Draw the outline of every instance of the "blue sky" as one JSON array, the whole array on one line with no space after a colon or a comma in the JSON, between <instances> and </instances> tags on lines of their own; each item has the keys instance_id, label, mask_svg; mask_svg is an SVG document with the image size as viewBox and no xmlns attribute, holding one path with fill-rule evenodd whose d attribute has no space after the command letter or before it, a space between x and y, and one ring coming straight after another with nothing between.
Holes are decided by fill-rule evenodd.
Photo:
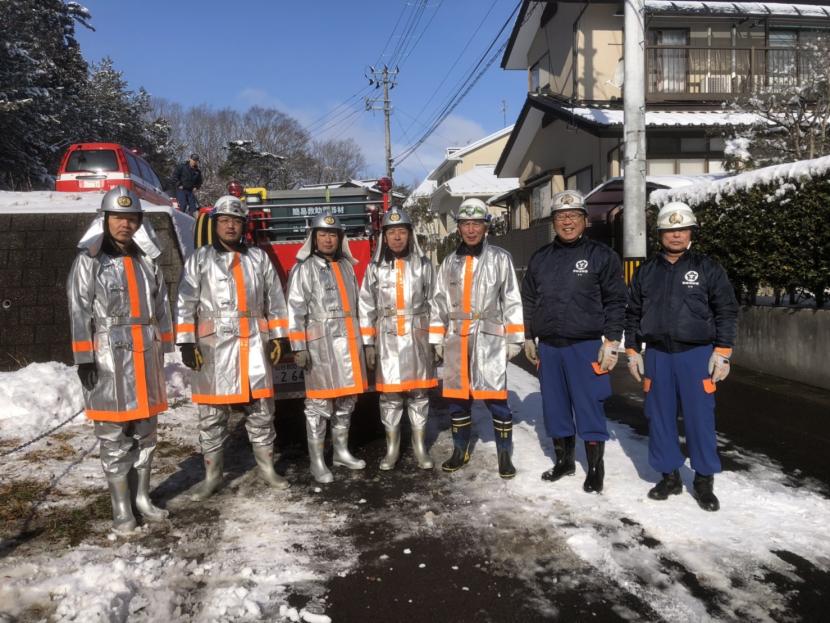
<instances>
[{"instance_id":1,"label":"blue sky","mask_svg":"<svg viewBox=\"0 0 830 623\"><path fill-rule=\"evenodd\" d=\"M354 99L348 109L335 107L368 84L363 73L369 65L391 61L393 51L400 46L400 35L419 4L419 0L388 0L291 2L256 0L218 1L86 0L96 32L79 27L78 36L86 59L93 62L109 55L134 89L143 86L152 94L189 106L203 104L216 108L230 107L243 110L254 104L273 106L299 119L317 137L353 137L363 148L372 175L383 173L383 113L356 112L363 109L362 96ZM424 35L400 65L398 85L391 93L394 111L392 124L393 156L421 135L430 116L443 104L476 62L515 7L519 0L429 0L411 42ZM404 184L419 181L439 162L446 147L463 145L504 127L502 100L507 104L507 125L513 122L523 103L527 85L525 72L501 70L499 58L445 122L417 152L398 167L395 178ZM314 125L315 121L333 110L338 114ZM397 28L383 55L384 47L397 23Z\"/></svg>"}]
</instances>

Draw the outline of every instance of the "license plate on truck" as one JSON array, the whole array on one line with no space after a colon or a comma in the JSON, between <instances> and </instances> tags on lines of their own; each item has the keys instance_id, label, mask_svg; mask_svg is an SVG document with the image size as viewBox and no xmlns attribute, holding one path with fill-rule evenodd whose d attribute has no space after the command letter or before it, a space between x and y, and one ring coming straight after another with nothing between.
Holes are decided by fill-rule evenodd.
<instances>
[{"instance_id":1,"label":"license plate on truck","mask_svg":"<svg viewBox=\"0 0 830 623\"><path fill-rule=\"evenodd\" d=\"M280 363L273 367L273 380L275 385L298 383L304 383L304 377L303 370L293 363Z\"/></svg>"},{"instance_id":2,"label":"license plate on truck","mask_svg":"<svg viewBox=\"0 0 830 623\"><path fill-rule=\"evenodd\" d=\"M103 185L101 180L80 180L80 188L99 188Z\"/></svg>"}]
</instances>

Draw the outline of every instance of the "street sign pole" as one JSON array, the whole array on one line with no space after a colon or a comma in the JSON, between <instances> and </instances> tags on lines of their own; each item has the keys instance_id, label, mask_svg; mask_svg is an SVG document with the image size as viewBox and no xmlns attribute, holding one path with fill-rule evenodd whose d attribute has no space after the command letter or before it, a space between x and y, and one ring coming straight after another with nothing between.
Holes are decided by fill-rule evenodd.
<instances>
[{"instance_id":1,"label":"street sign pole","mask_svg":"<svg viewBox=\"0 0 830 623\"><path fill-rule=\"evenodd\" d=\"M646 257L646 133L645 122L645 67L644 0L625 0L624 17L624 83L623 88L624 110L624 175L623 246L624 272L626 282L630 282L634 272Z\"/></svg>"}]
</instances>

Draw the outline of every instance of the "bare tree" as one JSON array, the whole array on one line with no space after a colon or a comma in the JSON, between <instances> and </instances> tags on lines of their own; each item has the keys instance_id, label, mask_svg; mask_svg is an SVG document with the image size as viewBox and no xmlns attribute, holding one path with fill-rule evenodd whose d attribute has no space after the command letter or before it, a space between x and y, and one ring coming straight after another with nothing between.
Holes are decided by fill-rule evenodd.
<instances>
[{"instance_id":1,"label":"bare tree","mask_svg":"<svg viewBox=\"0 0 830 623\"><path fill-rule=\"evenodd\" d=\"M782 50L788 54L765 79L767 84L755 93L739 98L730 104L732 111L752 114L756 120L748 125L729 129L723 136L726 140L725 167L731 170L740 170L765 166L778 163L819 157L830 153L830 39L819 37L796 50Z\"/></svg>"},{"instance_id":2,"label":"bare tree","mask_svg":"<svg viewBox=\"0 0 830 623\"><path fill-rule=\"evenodd\" d=\"M366 168L366 161L360 148L354 140L350 138L341 140L333 139L322 141L313 141L310 150L312 159L314 160L313 169L307 182L319 184L351 179L360 177Z\"/></svg>"}]
</instances>

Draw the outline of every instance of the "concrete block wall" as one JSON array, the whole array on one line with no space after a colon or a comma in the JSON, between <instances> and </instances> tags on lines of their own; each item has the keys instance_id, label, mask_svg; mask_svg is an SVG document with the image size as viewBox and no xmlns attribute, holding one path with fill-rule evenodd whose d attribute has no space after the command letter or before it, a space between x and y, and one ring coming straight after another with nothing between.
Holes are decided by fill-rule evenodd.
<instances>
[{"instance_id":1,"label":"concrete block wall","mask_svg":"<svg viewBox=\"0 0 830 623\"><path fill-rule=\"evenodd\" d=\"M827 354L830 350L830 310L804 309L746 306L741 308L738 323L738 332L733 362L738 365L773 375L830 390L830 368L827 364Z\"/></svg>"},{"instance_id":2,"label":"concrete block wall","mask_svg":"<svg viewBox=\"0 0 830 623\"><path fill-rule=\"evenodd\" d=\"M57 361L72 363L66 290L66 279L77 252L76 245L96 214L33 214L0 214L0 370L14 370L34 362ZM146 214L165 248L160 260L171 297L174 302L182 261L170 216L163 213Z\"/></svg>"}]
</instances>

